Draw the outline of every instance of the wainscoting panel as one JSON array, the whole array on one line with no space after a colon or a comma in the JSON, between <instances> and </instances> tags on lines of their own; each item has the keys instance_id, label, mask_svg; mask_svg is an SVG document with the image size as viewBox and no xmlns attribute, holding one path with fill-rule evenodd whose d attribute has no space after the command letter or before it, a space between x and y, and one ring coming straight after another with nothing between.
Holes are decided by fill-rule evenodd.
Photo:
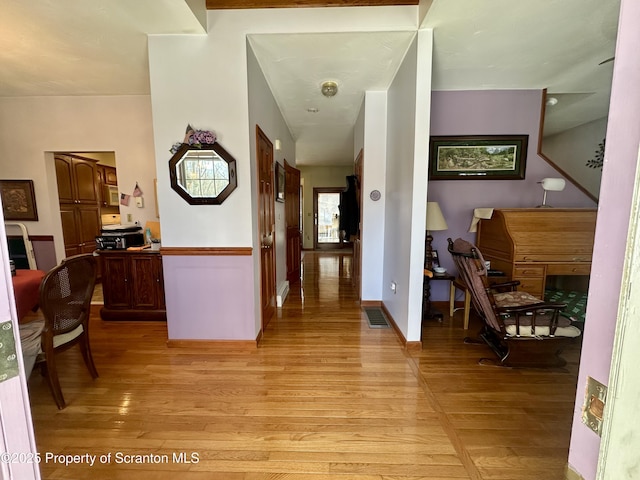
<instances>
[{"instance_id":1,"label":"wainscoting panel","mask_svg":"<svg viewBox=\"0 0 640 480\"><path fill-rule=\"evenodd\" d=\"M244 255L240 256L191 256L163 255L163 263L168 332L169 340L256 340L254 312L254 284L253 257Z\"/></svg>"}]
</instances>

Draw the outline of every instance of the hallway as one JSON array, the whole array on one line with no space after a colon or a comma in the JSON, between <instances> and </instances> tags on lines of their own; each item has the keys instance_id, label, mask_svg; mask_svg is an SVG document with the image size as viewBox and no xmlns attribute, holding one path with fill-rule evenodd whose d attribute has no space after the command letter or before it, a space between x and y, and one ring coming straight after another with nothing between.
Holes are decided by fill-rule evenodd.
<instances>
[{"instance_id":1,"label":"hallway","mask_svg":"<svg viewBox=\"0 0 640 480\"><path fill-rule=\"evenodd\" d=\"M76 463L67 466L42 461L43 478L189 479L440 480L449 479L557 480L564 478L577 366L577 350L564 355L570 361L568 371L510 370L476 365L478 357L491 354L486 347L464 345L460 319L424 323L424 351L412 356L405 352L393 329L370 329L363 317L349 277L351 255L343 253L304 252L302 284L293 285L284 306L268 326L258 349L243 349L223 344L193 348L166 348L166 325L154 322L103 322L94 310L91 335L94 358L101 378L92 382L75 349L61 355L61 386L69 407L59 412L43 379L35 370L29 383L36 438L40 453L111 455L111 461L90 466ZM195 463L176 462L172 454L182 452ZM116 453L133 456L117 464ZM478 328L472 319L471 333Z\"/></svg>"}]
</instances>

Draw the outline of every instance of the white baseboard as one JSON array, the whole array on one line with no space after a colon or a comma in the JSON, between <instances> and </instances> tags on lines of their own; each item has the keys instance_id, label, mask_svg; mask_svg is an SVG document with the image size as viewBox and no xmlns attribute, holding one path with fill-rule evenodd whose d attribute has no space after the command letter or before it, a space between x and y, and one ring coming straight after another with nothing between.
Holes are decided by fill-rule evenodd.
<instances>
[{"instance_id":1,"label":"white baseboard","mask_svg":"<svg viewBox=\"0 0 640 480\"><path fill-rule=\"evenodd\" d=\"M277 307L282 307L285 300L288 294L289 290L289 281L285 280L285 281L281 283L278 289L276 301L277 303Z\"/></svg>"}]
</instances>

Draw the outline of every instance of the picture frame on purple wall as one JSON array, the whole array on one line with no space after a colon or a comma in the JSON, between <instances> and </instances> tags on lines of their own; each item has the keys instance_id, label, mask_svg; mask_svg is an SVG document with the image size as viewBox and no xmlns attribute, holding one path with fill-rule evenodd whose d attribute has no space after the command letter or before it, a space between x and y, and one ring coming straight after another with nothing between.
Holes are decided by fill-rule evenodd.
<instances>
[{"instance_id":1,"label":"picture frame on purple wall","mask_svg":"<svg viewBox=\"0 0 640 480\"><path fill-rule=\"evenodd\" d=\"M429 160L429 180L520 180L525 178L526 163L528 142L528 135L481 135L477 136L434 136L430 137Z\"/></svg>"}]
</instances>

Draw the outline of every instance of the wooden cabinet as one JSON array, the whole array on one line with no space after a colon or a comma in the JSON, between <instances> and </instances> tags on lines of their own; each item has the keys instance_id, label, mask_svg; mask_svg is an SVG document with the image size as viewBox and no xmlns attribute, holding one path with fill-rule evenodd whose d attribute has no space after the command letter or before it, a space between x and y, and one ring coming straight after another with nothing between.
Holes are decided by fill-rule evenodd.
<instances>
[{"instance_id":1,"label":"wooden cabinet","mask_svg":"<svg viewBox=\"0 0 640 480\"><path fill-rule=\"evenodd\" d=\"M59 198L60 203L85 204L97 204L98 200L98 194L96 186L96 162L92 160L75 157L68 155L55 155L55 164Z\"/></svg>"},{"instance_id":2,"label":"wooden cabinet","mask_svg":"<svg viewBox=\"0 0 640 480\"><path fill-rule=\"evenodd\" d=\"M144 250L146 251L106 250L100 252L102 268L102 277L104 301L104 306L101 310L101 317L105 320L166 320L166 313L161 255L156 251Z\"/></svg>"},{"instance_id":3,"label":"wooden cabinet","mask_svg":"<svg viewBox=\"0 0 640 480\"><path fill-rule=\"evenodd\" d=\"M103 165L104 173L104 181L105 185L109 185L116 186L117 184L117 179L116 168L114 167Z\"/></svg>"},{"instance_id":4,"label":"wooden cabinet","mask_svg":"<svg viewBox=\"0 0 640 480\"><path fill-rule=\"evenodd\" d=\"M66 256L92 252L96 249L95 238L100 232L100 216L99 197L96 182L96 161L68 155L55 155L55 164L62 225Z\"/></svg>"},{"instance_id":5,"label":"wooden cabinet","mask_svg":"<svg viewBox=\"0 0 640 480\"><path fill-rule=\"evenodd\" d=\"M97 177L99 201L101 208L105 211L102 213L119 213L119 209L117 205L114 206L109 204L109 186L117 186L117 173L116 168L108 165L98 164L97 166Z\"/></svg>"}]
</instances>

